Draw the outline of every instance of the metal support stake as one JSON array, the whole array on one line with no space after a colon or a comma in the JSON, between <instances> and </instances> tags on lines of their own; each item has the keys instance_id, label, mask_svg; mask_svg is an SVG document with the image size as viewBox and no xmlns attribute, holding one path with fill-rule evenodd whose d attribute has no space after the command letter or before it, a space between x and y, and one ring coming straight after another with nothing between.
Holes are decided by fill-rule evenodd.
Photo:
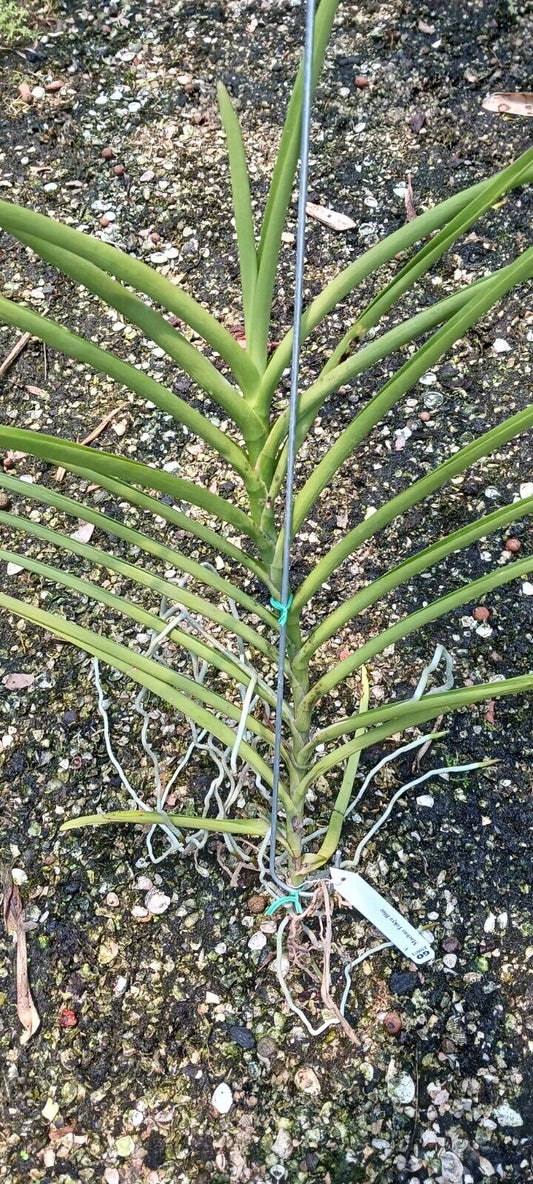
<instances>
[{"instance_id":1,"label":"metal support stake","mask_svg":"<svg viewBox=\"0 0 533 1184\"><path fill-rule=\"evenodd\" d=\"M295 456L295 441L298 407L300 343L306 232L306 206L307 198L313 71L314 17L315 0L306 0L302 115L299 184L294 301L293 334L289 412L287 470L285 495L284 536L282 563L281 603L283 610L280 619L275 734L269 863L269 873L273 882L291 896L291 889L279 877L276 871L276 837L279 801L282 728L282 711L284 691L284 673L287 633L286 612L290 597L290 555L292 532L293 491Z\"/></svg>"}]
</instances>

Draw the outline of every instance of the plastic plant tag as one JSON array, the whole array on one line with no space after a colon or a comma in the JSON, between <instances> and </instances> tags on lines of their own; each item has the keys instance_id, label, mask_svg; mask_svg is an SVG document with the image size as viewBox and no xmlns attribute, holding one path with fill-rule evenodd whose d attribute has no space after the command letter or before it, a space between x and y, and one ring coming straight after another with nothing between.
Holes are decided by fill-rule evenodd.
<instances>
[{"instance_id":1,"label":"plastic plant tag","mask_svg":"<svg viewBox=\"0 0 533 1184\"><path fill-rule=\"evenodd\" d=\"M334 887L338 894L351 904L407 957L418 965L434 960L434 952L424 935L414 928L406 919L357 873L339 868L331 867L330 874Z\"/></svg>"}]
</instances>

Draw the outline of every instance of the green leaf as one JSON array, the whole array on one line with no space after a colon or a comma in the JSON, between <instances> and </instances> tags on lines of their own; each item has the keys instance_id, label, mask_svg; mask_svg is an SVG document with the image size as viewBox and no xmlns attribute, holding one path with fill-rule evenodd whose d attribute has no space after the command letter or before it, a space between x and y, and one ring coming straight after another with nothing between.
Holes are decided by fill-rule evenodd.
<instances>
[{"instance_id":1,"label":"green leaf","mask_svg":"<svg viewBox=\"0 0 533 1184\"><path fill-rule=\"evenodd\" d=\"M410 700L393 704L353 717L353 723L359 733L362 727L369 729L363 734L335 749L316 762L299 785L297 803L303 802L308 789L331 769L336 768L355 753L377 744L397 733L429 721L447 713L475 703L502 696L522 694L533 689L533 673L501 681L488 683L426 696L416 702ZM306 757L316 744L317 737L301 754ZM321 735L331 735L331 729L324 729Z\"/></svg>"},{"instance_id":2,"label":"green leaf","mask_svg":"<svg viewBox=\"0 0 533 1184\"><path fill-rule=\"evenodd\" d=\"M374 515L360 523L321 559L313 571L296 591L291 609L296 614L300 613L302 608L322 586L332 572L337 570L343 561L367 540L408 510L448 483L452 478L463 472L481 458L490 455L533 425L533 405L507 419L455 453L445 462L394 497L378 509Z\"/></svg>"},{"instance_id":3,"label":"green leaf","mask_svg":"<svg viewBox=\"0 0 533 1184\"><path fill-rule=\"evenodd\" d=\"M163 411L168 413L211 446L245 479L251 480L254 487L258 484L244 451L206 418L169 389L156 381L140 370L40 314L34 313L10 300L0 297L0 321L14 325L23 331L30 333L55 349L87 364L97 371L106 374L143 398L149 400Z\"/></svg>"},{"instance_id":4,"label":"green leaf","mask_svg":"<svg viewBox=\"0 0 533 1184\"><path fill-rule=\"evenodd\" d=\"M367 250L330 282L319 294L303 314L301 329L301 341L305 341L315 327L351 292L355 290L367 277L376 273L379 268L393 260L397 253L406 250L444 225L477 197L484 194L488 183L504 176L509 170L503 170L493 178L486 179L451 197L409 222ZM268 405L283 372L290 363L293 333L291 328L282 340L270 359L261 383L260 399ZM533 180L533 149L529 149L514 164L520 168L506 184L509 189L517 184ZM522 164L526 170L522 176ZM517 176L522 177L520 182L516 181Z\"/></svg>"},{"instance_id":5,"label":"green leaf","mask_svg":"<svg viewBox=\"0 0 533 1184\"><path fill-rule=\"evenodd\" d=\"M262 434L262 425L250 407L246 405L242 396L201 352L170 324L162 315L151 308L99 268L81 258L31 235L25 235L21 240L45 260L102 299L107 307L114 308L128 321L138 327L146 337L159 346L171 358L215 401L228 417L232 419L247 441L260 438Z\"/></svg>"},{"instance_id":6,"label":"green leaf","mask_svg":"<svg viewBox=\"0 0 533 1184\"><path fill-rule=\"evenodd\" d=\"M0 607L46 630L53 635L95 656L147 689L182 713L186 719L192 720L228 747L232 747L235 740L235 732L214 714L181 693L176 687L176 674L163 665L103 636L41 609L0 592ZM240 756L261 778L265 785L272 785L272 772L269 765L244 739L240 746ZM284 784L280 788L280 796L286 810L292 810L292 803Z\"/></svg>"},{"instance_id":7,"label":"green leaf","mask_svg":"<svg viewBox=\"0 0 533 1184\"><path fill-rule=\"evenodd\" d=\"M197 484L177 478L174 474L113 454L30 430L13 428L6 425L0 425L0 446L28 453L73 472L82 470L94 480L100 473L132 483L148 487L203 509L223 522L227 522L258 544L261 539L261 532L243 511Z\"/></svg>"},{"instance_id":8,"label":"green leaf","mask_svg":"<svg viewBox=\"0 0 533 1184\"><path fill-rule=\"evenodd\" d=\"M307 639L299 655L300 661L306 661L330 638L336 634L359 613L377 603L393 589L411 582L416 575L429 570L451 553L463 550L477 540L483 538L533 512L533 497L520 500L484 516L444 537L388 571L385 575L373 581L341 605L322 622Z\"/></svg>"},{"instance_id":9,"label":"green leaf","mask_svg":"<svg viewBox=\"0 0 533 1184\"><path fill-rule=\"evenodd\" d=\"M454 294L416 314L361 348L352 356L332 369L324 369L318 379L300 395L297 425L296 446L298 451L316 416L329 396L383 359L390 356L417 338L429 332L451 317L468 303L475 291L485 291L494 277L492 276L464 287ZM272 482L269 493L272 500L276 497L285 478L287 455L286 444L278 460L279 450L287 435L289 415L287 408L274 423L261 453L260 472L266 483ZM506 268L493 274L502 276ZM273 464L277 461L276 471L273 475Z\"/></svg>"},{"instance_id":10,"label":"green leaf","mask_svg":"<svg viewBox=\"0 0 533 1184\"><path fill-rule=\"evenodd\" d=\"M420 250L399 272L358 317L355 323L345 335L327 365L326 369L335 364L354 339L361 339L420 277L452 246L454 242L494 204L507 189L517 187L532 177L533 150L530 150L495 177L487 179L483 191L477 195Z\"/></svg>"},{"instance_id":11,"label":"green leaf","mask_svg":"<svg viewBox=\"0 0 533 1184\"><path fill-rule=\"evenodd\" d=\"M257 369L262 373L266 363L269 328L274 287L283 230L289 206L300 150L303 70L300 66L287 111L264 215L258 252L258 273L252 315L252 327L248 347ZM322 67L339 0L321 0L315 18L313 65L313 94ZM258 411L265 410L268 404L260 401L257 406Z\"/></svg>"},{"instance_id":12,"label":"green leaf","mask_svg":"<svg viewBox=\"0 0 533 1184\"><path fill-rule=\"evenodd\" d=\"M40 560L35 560L0 547L0 561L13 562L45 579L63 586L116 612L121 616L133 620L156 633L161 633L168 621L93 583L85 577L81 578L63 570L54 568ZM202 643L176 626L168 634L169 638L188 652L193 653L215 668L223 671L236 681L242 684L250 678L236 660L232 663L226 660L217 650ZM234 703L187 676L176 673L174 685L186 695L201 702L238 723L241 719L242 711ZM246 721L247 729L273 747L274 737L272 732L249 714ZM5 522L4 514L0 511L0 520ZM11 521L5 524L11 526Z\"/></svg>"},{"instance_id":13,"label":"green leaf","mask_svg":"<svg viewBox=\"0 0 533 1184\"><path fill-rule=\"evenodd\" d=\"M325 676L317 681L301 704L302 712L308 710L335 687L378 654L398 640L420 630L429 623L463 605L485 597L494 589L523 576L533 569L533 556L528 556L489 573L430 603L422 609L407 616L360 647L350 656L332 667Z\"/></svg>"},{"instance_id":14,"label":"green leaf","mask_svg":"<svg viewBox=\"0 0 533 1184\"><path fill-rule=\"evenodd\" d=\"M198 562L179 551L144 534L140 530L129 527L117 519L94 509L86 504L67 497L58 491L29 483L0 471L0 487L9 490L25 499L53 507L66 514L93 524L106 534L123 540L147 554L152 555L181 572L191 575L194 579L236 603L257 616L273 629L277 629L277 622L272 612L261 603L244 592L239 585L223 578L208 565ZM145 495L140 495L145 497L152 517L166 517L169 522L178 526L190 534L194 534L194 521L163 503ZM110 482L105 484L115 492L118 498L134 501L131 486ZM224 551L223 538L211 531L209 541L215 554ZM233 548L228 552L231 558L246 566L248 558L245 553ZM266 583L265 575L259 567L255 565L249 569ZM99 484L103 484L102 474L98 475ZM144 509L146 503L135 501Z\"/></svg>"},{"instance_id":15,"label":"green leaf","mask_svg":"<svg viewBox=\"0 0 533 1184\"><path fill-rule=\"evenodd\" d=\"M240 125L227 91L223 84L218 83L217 94L220 114L226 137L230 167L235 223L237 235L245 327L247 336L251 329L252 306L257 276L257 261L249 179Z\"/></svg>"},{"instance_id":16,"label":"green leaf","mask_svg":"<svg viewBox=\"0 0 533 1184\"><path fill-rule=\"evenodd\" d=\"M176 828L186 830L201 830L238 835L265 836L270 826L266 820L257 818L241 819L232 819L212 818L201 815L197 816L141 810L118 810L105 813L74 817L61 824L60 831L65 832L90 826L102 826L119 823L133 824L145 826L157 824L166 825L170 822Z\"/></svg>"},{"instance_id":17,"label":"green leaf","mask_svg":"<svg viewBox=\"0 0 533 1184\"><path fill-rule=\"evenodd\" d=\"M85 259L128 285L150 297L158 304L181 319L204 339L227 362L243 391L257 383L258 374L252 362L227 330L195 300L153 268L113 246L46 216L0 200L0 226L17 238L19 232L32 235Z\"/></svg>"},{"instance_id":18,"label":"green leaf","mask_svg":"<svg viewBox=\"0 0 533 1184\"><path fill-rule=\"evenodd\" d=\"M161 598L165 598L219 625L230 633L240 637L249 645L275 662L277 651L262 635L248 625L204 598L152 573L139 565L129 563L108 552L100 550L88 543L84 543L38 523L0 510L0 522L29 536L39 538L45 542L82 557L96 567L102 567L118 573L125 578L156 593Z\"/></svg>"},{"instance_id":19,"label":"green leaf","mask_svg":"<svg viewBox=\"0 0 533 1184\"><path fill-rule=\"evenodd\" d=\"M367 437L372 429L399 400L443 355L474 324L512 287L533 276L533 248L529 248L502 273L492 278L483 289L474 290L471 299L423 345L415 353L370 401L341 434L312 473L295 499L293 517L293 533L295 534L311 510L320 494L359 444ZM283 541L278 544L278 553Z\"/></svg>"}]
</instances>

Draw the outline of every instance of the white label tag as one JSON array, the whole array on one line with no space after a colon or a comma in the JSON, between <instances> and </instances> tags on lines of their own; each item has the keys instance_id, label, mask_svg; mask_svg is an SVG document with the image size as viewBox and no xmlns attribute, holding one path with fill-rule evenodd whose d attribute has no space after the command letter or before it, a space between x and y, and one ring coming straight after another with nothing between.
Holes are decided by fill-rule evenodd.
<instances>
[{"instance_id":1,"label":"white label tag","mask_svg":"<svg viewBox=\"0 0 533 1184\"><path fill-rule=\"evenodd\" d=\"M332 867L330 873L335 890L361 913L409 959L420 965L434 959L434 951L422 933L417 930L390 904L358 874L348 870Z\"/></svg>"}]
</instances>

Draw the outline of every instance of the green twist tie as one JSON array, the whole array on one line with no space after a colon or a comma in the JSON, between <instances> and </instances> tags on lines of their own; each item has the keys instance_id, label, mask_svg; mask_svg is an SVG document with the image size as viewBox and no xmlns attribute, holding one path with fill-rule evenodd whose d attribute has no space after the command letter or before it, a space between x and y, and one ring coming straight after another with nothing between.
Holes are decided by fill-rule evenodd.
<instances>
[{"instance_id":1,"label":"green twist tie","mask_svg":"<svg viewBox=\"0 0 533 1184\"><path fill-rule=\"evenodd\" d=\"M296 889L284 896L279 898L271 903L266 910L266 915L271 915L280 907L284 905L293 905L297 914L301 914L303 911L299 891Z\"/></svg>"},{"instance_id":2,"label":"green twist tie","mask_svg":"<svg viewBox=\"0 0 533 1184\"><path fill-rule=\"evenodd\" d=\"M293 600L293 594L291 593L287 602L284 604L272 597L270 599L270 603L274 609L276 609L279 613L279 623L281 627L287 623L288 613Z\"/></svg>"}]
</instances>

